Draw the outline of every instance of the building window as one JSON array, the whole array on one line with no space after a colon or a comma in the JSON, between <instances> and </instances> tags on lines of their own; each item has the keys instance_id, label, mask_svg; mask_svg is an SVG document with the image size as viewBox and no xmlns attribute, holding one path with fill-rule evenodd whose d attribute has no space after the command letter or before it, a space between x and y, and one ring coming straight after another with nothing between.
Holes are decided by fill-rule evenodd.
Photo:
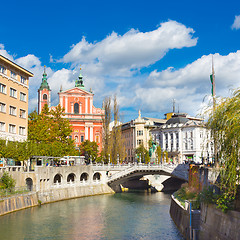
<instances>
[{"instance_id":1,"label":"building window","mask_svg":"<svg viewBox=\"0 0 240 240\"><path fill-rule=\"evenodd\" d=\"M84 142L84 137L85 136L81 135L81 142Z\"/></svg>"},{"instance_id":2,"label":"building window","mask_svg":"<svg viewBox=\"0 0 240 240\"><path fill-rule=\"evenodd\" d=\"M16 125L9 124L9 133L16 133Z\"/></svg>"},{"instance_id":3,"label":"building window","mask_svg":"<svg viewBox=\"0 0 240 240\"><path fill-rule=\"evenodd\" d=\"M26 103L26 94L21 92L20 93L20 99L21 101L25 101Z\"/></svg>"},{"instance_id":4,"label":"building window","mask_svg":"<svg viewBox=\"0 0 240 240\"><path fill-rule=\"evenodd\" d=\"M96 138L96 142L99 143L100 142L100 138L97 134Z\"/></svg>"},{"instance_id":5,"label":"building window","mask_svg":"<svg viewBox=\"0 0 240 240\"><path fill-rule=\"evenodd\" d=\"M78 143L78 136L76 134L75 138L75 142Z\"/></svg>"},{"instance_id":6,"label":"building window","mask_svg":"<svg viewBox=\"0 0 240 240\"><path fill-rule=\"evenodd\" d=\"M21 83L26 84L27 81L25 80L27 79L21 76Z\"/></svg>"},{"instance_id":7,"label":"building window","mask_svg":"<svg viewBox=\"0 0 240 240\"><path fill-rule=\"evenodd\" d=\"M0 122L0 131L5 132L5 123L4 122Z\"/></svg>"},{"instance_id":8,"label":"building window","mask_svg":"<svg viewBox=\"0 0 240 240\"><path fill-rule=\"evenodd\" d=\"M79 105L80 104L76 103L74 105L74 113L77 114L79 113Z\"/></svg>"},{"instance_id":9,"label":"building window","mask_svg":"<svg viewBox=\"0 0 240 240\"><path fill-rule=\"evenodd\" d=\"M10 96L16 98L17 96L17 91L15 89L11 88L10 89Z\"/></svg>"},{"instance_id":10,"label":"building window","mask_svg":"<svg viewBox=\"0 0 240 240\"><path fill-rule=\"evenodd\" d=\"M137 136L143 136L143 130L138 130L137 132Z\"/></svg>"},{"instance_id":11,"label":"building window","mask_svg":"<svg viewBox=\"0 0 240 240\"><path fill-rule=\"evenodd\" d=\"M6 94L6 85L0 83L0 92Z\"/></svg>"},{"instance_id":12,"label":"building window","mask_svg":"<svg viewBox=\"0 0 240 240\"><path fill-rule=\"evenodd\" d=\"M16 107L10 106L9 113L11 115L17 116L16 115Z\"/></svg>"},{"instance_id":13,"label":"building window","mask_svg":"<svg viewBox=\"0 0 240 240\"><path fill-rule=\"evenodd\" d=\"M140 140L137 140L137 145L139 145L143 144L143 140L142 139L138 139Z\"/></svg>"},{"instance_id":14,"label":"building window","mask_svg":"<svg viewBox=\"0 0 240 240\"><path fill-rule=\"evenodd\" d=\"M190 140L191 146L191 150L193 150L193 140L192 139Z\"/></svg>"},{"instance_id":15,"label":"building window","mask_svg":"<svg viewBox=\"0 0 240 240\"><path fill-rule=\"evenodd\" d=\"M26 118L26 111L22 109L20 109L20 118Z\"/></svg>"},{"instance_id":16,"label":"building window","mask_svg":"<svg viewBox=\"0 0 240 240\"><path fill-rule=\"evenodd\" d=\"M19 130L19 135L25 135L25 127L21 127L20 125Z\"/></svg>"},{"instance_id":17,"label":"building window","mask_svg":"<svg viewBox=\"0 0 240 240\"><path fill-rule=\"evenodd\" d=\"M6 68L0 65L0 73L6 74Z\"/></svg>"},{"instance_id":18,"label":"building window","mask_svg":"<svg viewBox=\"0 0 240 240\"><path fill-rule=\"evenodd\" d=\"M1 112L5 113L6 111L6 104L0 102L0 112Z\"/></svg>"},{"instance_id":19,"label":"building window","mask_svg":"<svg viewBox=\"0 0 240 240\"><path fill-rule=\"evenodd\" d=\"M47 100L48 97L47 94L43 94L43 100Z\"/></svg>"},{"instance_id":20,"label":"building window","mask_svg":"<svg viewBox=\"0 0 240 240\"><path fill-rule=\"evenodd\" d=\"M15 72L11 71L11 78L16 79L17 79L17 74Z\"/></svg>"},{"instance_id":21,"label":"building window","mask_svg":"<svg viewBox=\"0 0 240 240\"><path fill-rule=\"evenodd\" d=\"M176 133L176 150L180 149L179 148L179 133Z\"/></svg>"}]
</instances>

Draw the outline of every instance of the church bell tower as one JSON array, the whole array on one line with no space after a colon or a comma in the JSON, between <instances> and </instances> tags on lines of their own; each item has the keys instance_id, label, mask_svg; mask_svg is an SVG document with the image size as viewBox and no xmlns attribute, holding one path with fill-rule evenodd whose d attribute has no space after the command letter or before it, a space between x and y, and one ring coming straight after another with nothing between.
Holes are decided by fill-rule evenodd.
<instances>
[{"instance_id":1,"label":"church bell tower","mask_svg":"<svg viewBox=\"0 0 240 240\"><path fill-rule=\"evenodd\" d=\"M44 71L41 84L39 89L38 90L38 114L40 114L45 104L47 104L48 107L50 107L51 99L51 91L47 81L46 66L44 66Z\"/></svg>"}]
</instances>

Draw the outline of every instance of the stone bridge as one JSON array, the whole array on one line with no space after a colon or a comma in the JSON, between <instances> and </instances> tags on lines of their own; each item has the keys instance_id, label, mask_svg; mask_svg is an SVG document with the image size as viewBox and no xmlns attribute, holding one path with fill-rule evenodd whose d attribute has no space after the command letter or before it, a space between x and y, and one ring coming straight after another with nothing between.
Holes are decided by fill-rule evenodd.
<instances>
[{"instance_id":1,"label":"stone bridge","mask_svg":"<svg viewBox=\"0 0 240 240\"><path fill-rule=\"evenodd\" d=\"M53 189L68 188L82 188L83 186L87 187L104 184L110 186L115 191L120 191L120 185L125 185L123 184L130 181L134 188L134 184L138 184L141 178L146 175L159 175L168 177L166 178L160 178L161 183L171 177L177 179L184 181L188 181L188 165L174 165L168 164L156 165L134 164L117 165L105 164L91 164L89 165L81 165L57 167L49 166L36 166L34 171L27 171L22 167L10 167L0 168L0 176L4 171L8 171L16 180L18 187L26 186L29 190L33 190L39 192L47 192Z\"/></svg>"},{"instance_id":2,"label":"stone bridge","mask_svg":"<svg viewBox=\"0 0 240 240\"><path fill-rule=\"evenodd\" d=\"M156 175L167 176L160 179L161 183L160 184L165 181L171 177L173 179L177 179L179 183L180 184L186 181L188 181L188 172L189 166L185 164L172 165L172 164L150 165L137 164L132 166L131 166L108 177L107 181L108 185L116 191L120 191L120 185L124 185L128 182L140 179L146 175ZM173 182L169 183L173 185Z\"/></svg>"}]
</instances>

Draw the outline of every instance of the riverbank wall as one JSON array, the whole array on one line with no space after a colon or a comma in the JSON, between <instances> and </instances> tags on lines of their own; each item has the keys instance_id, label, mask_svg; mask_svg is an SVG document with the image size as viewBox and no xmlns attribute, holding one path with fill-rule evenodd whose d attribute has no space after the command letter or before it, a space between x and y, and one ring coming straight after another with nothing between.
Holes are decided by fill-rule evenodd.
<instances>
[{"instance_id":1,"label":"riverbank wall","mask_svg":"<svg viewBox=\"0 0 240 240\"><path fill-rule=\"evenodd\" d=\"M112 189L106 184L98 184L96 185L92 185L77 187L60 188L56 189L52 189L48 191L35 192L31 192L26 194L17 195L5 198L0 201L0 216L3 215L20 210L32 207L43 204L59 201L82 197L114 193Z\"/></svg>"},{"instance_id":2,"label":"riverbank wall","mask_svg":"<svg viewBox=\"0 0 240 240\"><path fill-rule=\"evenodd\" d=\"M35 193L21 194L22 195L13 196L0 200L0 216L9 213L20 210L25 209L31 207L37 206L38 204L38 197L36 191Z\"/></svg>"},{"instance_id":3,"label":"riverbank wall","mask_svg":"<svg viewBox=\"0 0 240 240\"><path fill-rule=\"evenodd\" d=\"M38 199L42 204L47 203L65 200L75 198L90 196L115 193L114 192L107 184L91 184L93 185L77 186L79 187L72 186L61 188L61 187L53 189L49 189L48 191L42 191L38 192Z\"/></svg>"},{"instance_id":4,"label":"riverbank wall","mask_svg":"<svg viewBox=\"0 0 240 240\"><path fill-rule=\"evenodd\" d=\"M22 167L6 167L0 169L0 176L6 171L16 180L16 189L24 187L30 192L27 194L17 195L0 199L0 215L8 213L26 208L35 206L39 204L43 204L75 198L105 194L115 193L107 184L106 177L107 179L106 170L101 168L96 170L90 165L81 165L77 166L47 167L35 167L35 170L30 172L28 171L24 172Z\"/></svg>"},{"instance_id":5,"label":"riverbank wall","mask_svg":"<svg viewBox=\"0 0 240 240\"><path fill-rule=\"evenodd\" d=\"M200 211L198 210L191 210L192 215L191 222L191 228L190 225L190 215L189 204L186 204L184 208L179 201L172 195L171 199L170 212L171 217L178 229L185 239L193 239L198 240L199 238L200 218Z\"/></svg>"},{"instance_id":6,"label":"riverbank wall","mask_svg":"<svg viewBox=\"0 0 240 240\"><path fill-rule=\"evenodd\" d=\"M216 209L215 205L202 204L201 207L200 229L199 238L201 240L209 239L218 240L233 240L240 239L240 230L239 226L240 220L240 212L234 211L228 211L227 213L223 213L220 209Z\"/></svg>"}]
</instances>

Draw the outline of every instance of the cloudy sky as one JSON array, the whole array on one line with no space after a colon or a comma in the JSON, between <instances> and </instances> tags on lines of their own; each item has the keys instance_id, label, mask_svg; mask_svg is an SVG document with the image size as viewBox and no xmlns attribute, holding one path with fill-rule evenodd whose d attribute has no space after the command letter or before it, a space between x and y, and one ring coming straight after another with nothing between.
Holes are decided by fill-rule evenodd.
<instances>
[{"instance_id":1,"label":"cloudy sky","mask_svg":"<svg viewBox=\"0 0 240 240\"><path fill-rule=\"evenodd\" d=\"M47 66L48 81L52 91L52 105L58 104L58 94L61 84L64 90L73 87L81 66L85 85L87 89L92 88L95 95L94 100L95 107L101 107L103 99L107 96L117 95L122 115L123 122L136 118L140 108L143 116L163 118L165 113L172 111L172 100L176 100L176 108L193 116L197 115L211 95L211 85L209 77L211 73L212 55L214 60L216 83L216 92L218 96L228 96L233 89L240 87L240 2L231 0L223 3L216 1L194 1L183 0L162 1L156 0L86 1L76 0L63 1L47 0L37 1L2 1L1 10L0 53L34 73L34 77L30 79L29 112L37 108L37 90L40 86L44 65Z\"/></svg>"}]
</instances>

